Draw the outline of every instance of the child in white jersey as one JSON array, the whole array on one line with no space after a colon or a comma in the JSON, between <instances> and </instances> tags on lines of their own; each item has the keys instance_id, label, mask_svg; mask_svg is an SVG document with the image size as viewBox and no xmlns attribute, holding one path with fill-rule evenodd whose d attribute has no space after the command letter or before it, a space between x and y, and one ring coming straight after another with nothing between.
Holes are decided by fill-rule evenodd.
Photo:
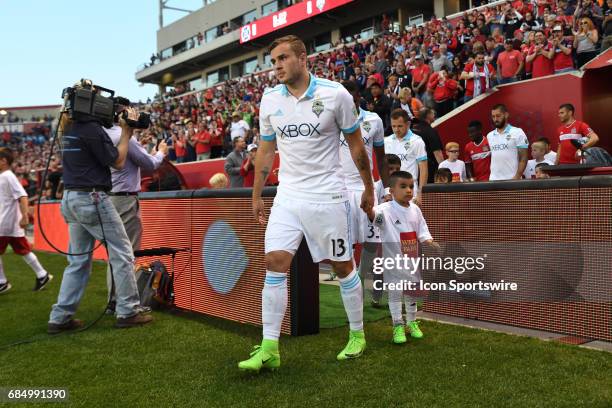
<instances>
[{"instance_id":1,"label":"child in white jersey","mask_svg":"<svg viewBox=\"0 0 612 408\"><path fill-rule=\"evenodd\" d=\"M445 147L448 158L439 164L439 169L443 168L447 168L451 171L452 175L452 182L462 182L466 180L466 169L465 164L462 160L458 159L460 151L458 143L454 142L448 142Z\"/></svg>"},{"instance_id":2,"label":"child in white jersey","mask_svg":"<svg viewBox=\"0 0 612 408\"><path fill-rule=\"evenodd\" d=\"M385 262L389 257L395 261L397 255L412 258L418 257L419 251L418 242L425 243L439 249L439 245L434 241L430 234L426 223L418 206L411 202L413 194L414 182L412 175L408 172L399 171L392 174L390 180L390 187L393 200L377 206L368 213L369 218L380 230ZM388 288L389 306L393 322L393 342L397 344L405 343L406 339L402 309L402 300L406 302L407 325L412 337L419 338L424 336L416 320L416 299L403 289L410 282L418 284L420 277L419 268L413 268L414 263L401 261L402 265L395 265L391 269L384 268L384 281Z\"/></svg>"}]
</instances>

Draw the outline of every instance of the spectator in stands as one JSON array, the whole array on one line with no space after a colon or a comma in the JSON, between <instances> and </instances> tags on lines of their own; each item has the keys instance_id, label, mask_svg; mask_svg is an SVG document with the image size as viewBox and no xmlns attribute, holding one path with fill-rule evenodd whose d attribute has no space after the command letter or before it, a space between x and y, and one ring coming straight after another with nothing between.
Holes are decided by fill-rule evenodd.
<instances>
[{"instance_id":1,"label":"spectator in stands","mask_svg":"<svg viewBox=\"0 0 612 408\"><path fill-rule=\"evenodd\" d=\"M536 78L554 74L553 62L554 52L554 47L551 43L547 41L543 31L538 31L535 35L535 43L529 48L526 61L532 64L532 78Z\"/></svg>"},{"instance_id":2,"label":"spectator in stands","mask_svg":"<svg viewBox=\"0 0 612 408\"><path fill-rule=\"evenodd\" d=\"M209 124L209 132L211 136L211 143L210 141L211 149L211 158L217 158L222 157L223 149L223 128L216 128L214 123Z\"/></svg>"},{"instance_id":3,"label":"spectator in stands","mask_svg":"<svg viewBox=\"0 0 612 408\"><path fill-rule=\"evenodd\" d=\"M579 28L577 31L573 31L574 39L573 45L576 50L576 55L578 68L581 67L597 55L596 46L599 38L598 33L591 19L587 17L584 17L579 20Z\"/></svg>"},{"instance_id":4,"label":"spectator in stands","mask_svg":"<svg viewBox=\"0 0 612 408\"><path fill-rule=\"evenodd\" d=\"M195 148L198 161L206 160L210 158L211 154L211 135L209 131L208 131L204 122L198 123L198 132L195 136Z\"/></svg>"},{"instance_id":5,"label":"spectator in stands","mask_svg":"<svg viewBox=\"0 0 612 408\"><path fill-rule=\"evenodd\" d=\"M591 26L600 26L603 21L603 14L601 8L591 0L583 0L578 2L578 6L575 11L574 16L575 20L581 20L588 19Z\"/></svg>"},{"instance_id":6,"label":"spectator in stands","mask_svg":"<svg viewBox=\"0 0 612 408\"><path fill-rule=\"evenodd\" d=\"M387 133L390 126L390 120L389 116L391 111L392 101L389 97L383 94L382 87L378 82L374 82L370 87L370 92L371 96L366 99L367 105L367 110L376 113L382 119L384 127Z\"/></svg>"},{"instance_id":7,"label":"spectator in stands","mask_svg":"<svg viewBox=\"0 0 612 408\"><path fill-rule=\"evenodd\" d=\"M505 50L499 54L497 61L497 67L500 78L500 84L506 84L518 81L519 77L524 66L523 54L519 51L514 49L513 45L514 41L511 39L505 39Z\"/></svg>"},{"instance_id":8,"label":"spectator in stands","mask_svg":"<svg viewBox=\"0 0 612 408\"><path fill-rule=\"evenodd\" d=\"M182 132L173 134L172 141L172 145L174 149L176 156L176 162L180 164L185 162L186 156L186 137L184 131L180 131Z\"/></svg>"},{"instance_id":9,"label":"spectator in stands","mask_svg":"<svg viewBox=\"0 0 612 408\"><path fill-rule=\"evenodd\" d=\"M459 159L460 153L460 147L458 143L454 142L448 142L445 147L445 150L448 158L440 163L438 169L447 168L451 171L452 175L452 182L462 182L467 180L465 163Z\"/></svg>"},{"instance_id":10,"label":"spectator in stands","mask_svg":"<svg viewBox=\"0 0 612 408\"><path fill-rule=\"evenodd\" d=\"M447 55L442 55L438 46L435 46L432 51L433 55L431 60L431 64L434 72L439 72L444 66L449 70L447 71L452 71L452 61L448 59Z\"/></svg>"},{"instance_id":11,"label":"spectator in stands","mask_svg":"<svg viewBox=\"0 0 612 408\"><path fill-rule=\"evenodd\" d=\"M531 147L531 151L532 159L528 161L528 162L523 175L525 179L535 179L536 177L535 170L537 165L541 163L546 163L552 165L553 163L548 162L545 158L546 150L546 146L544 142L535 141Z\"/></svg>"},{"instance_id":12,"label":"spectator in stands","mask_svg":"<svg viewBox=\"0 0 612 408\"><path fill-rule=\"evenodd\" d=\"M454 100L457 93L458 86L458 82L453 79L449 76L447 67L442 67L439 72L434 72L430 77L428 85L428 89L432 94L432 98L434 102L435 109L439 117L442 116L451 111L454 107Z\"/></svg>"},{"instance_id":13,"label":"spectator in stands","mask_svg":"<svg viewBox=\"0 0 612 408\"><path fill-rule=\"evenodd\" d=\"M407 112L410 119L414 119L419 111L423 108L423 104L416 98L412 96L412 92L410 88L402 88L399 93L399 99L393 102L392 107L392 111L399 108L403 109Z\"/></svg>"},{"instance_id":14,"label":"spectator in stands","mask_svg":"<svg viewBox=\"0 0 612 408\"><path fill-rule=\"evenodd\" d=\"M573 71L574 69L572 53L573 44L571 40L564 38L562 26L558 25L553 28L552 46L554 50L553 65L554 73L556 74Z\"/></svg>"},{"instance_id":15,"label":"spectator in stands","mask_svg":"<svg viewBox=\"0 0 612 408\"><path fill-rule=\"evenodd\" d=\"M242 164L246 157L245 148L245 143L244 138L239 136L232 140L234 150L225 158L225 171L229 176L231 188L242 187L244 183L244 179L240 172Z\"/></svg>"},{"instance_id":16,"label":"spectator in stands","mask_svg":"<svg viewBox=\"0 0 612 408\"><path fill-rule=\"evenodd\" d=\"M558 116L562 125L558 128L559 142L556 161L555 164L576 164L581 162L577 155L577 149L572 143L572 139L582 144L582 149L587 149L595 145L599 140L598 135L585 123L574 118L575 109L572 104L566 103L559 106Z\"/></svg>"},{"instance_id":17,"label":"spectator in stands","mask_svg":"<svg viewBox=\"0 0 612 408\"><path fill-rule=\"evenodd\" d=\"M254 144L250 144L247 148L247 155L242 164L240 170L240 175L243 177L244 181L243 187L253 187L254 181L255 155L256 156L258 146Z\"/></svg>"},{"instance_id":18,"label":"spectator in stands","mask_svg":"<svg viewBox=\"0 0 612 408\"><path fill-rule=\"evenodd\" d=\"M399 92L401 88L400 88L397 75L393 74L388 77L388 84L384 91L384 94L391 99L392 103L396 100L400 99L399 98Z\"/></svg>"},{"instance_id":19,"label":"spectator in stands","mask_svg":"<svg viewBox=\"0 0 612 408\"><path fill-rule=\"evenodd\" d=\"M487 140L482 131L482 122L473 119L468 125L467 129L469 138L472 140L467 143L464 149L464 161L466 165L466 176L469 181L488 181L490 174L491 154L490 147Z\"/></svg>"},{"instance_id":20,"label":"spectator in stands","mask_svg":"<svg viewBox=\"0 0 612 408\"><path fill-rule=\"evenodd\" d=\"M515 9L513 7L509 7L502 15L500 19L500 24L502 24L504 28L504 33L507 38L511 38L514 36L514 32L519 29L523 21L523 16Z\"/></svg>"},{"instance_id":21,"label":"spectator in stands","mask_svg":"<svg viewBox=\"0 0 612 408\"><path fill-rule=\"evenodd\" d=\"M453 181L453 175L450 169L446 168L440 168L438 169L437 169L434 175L434 183L437 184L445 184L452 183Z\"/></svg>"},{"instance_id":22,"label":"spectator in stands","mask_svg":"<svg viewBox=\"0 0 612 408\"><path fill-rule=\"evenodd\" d=\"M474 61L466 64L460 79L466 80L466 87L464 99L466 102L486 92L492 88L492 81L495 75L495 68L489 63L485 63L485 56L483 51L478 51L474 57Z\"/></svg>"},{"instance_id":23,"label":"spectator in stands","mask_svg":"<svg viewBox=\"0 0 612 408\"><path fill-rule=\"evenodd\" d=\"M243 118L241 112L235 111L232 115L232 122L230 126L231 138L232 142L238 137L246 139L250 130L250 126L248 124Z\"/></svg>"},{"instance_id":24,"label":"spectator in stands","mask_svg":"<svg viewBox=\"0 0 612 408\"><path fill-rule=\"evenodd\" d=\"M435 111L432 109L424 107L418 113L418 120L414 122L413 131L422 139L425 144L425 148L427 156L427 161L428 175L427 179L429 183L434 182L434 174L440 164L444 159L442 151L442 142L437 130L431 126L435 119Z\"/></svg>"},{"instance_id":25,"label":"spectator in stands","mask_svg":"<svg viewBox=\"0 0 612 408\"><path fill-rule=\"evenodd\" d=\"M491 116L495 129L487 135L487 140L491 148L491 165L490 180L500 180L521 179L527 164L527 151L529 144L527 137L523 130L517 127L511 126L508 121L509 115L506 106L502 104L499 104L494 106L491 112Z\"/></svg>"},{"instance_id":26,"label":"spectator in stands","mask_svg":"<svg viewBox=\"0 0 612 408\"><path fill-rule=\"evenodd\" d=\"M415 68L411 71L412 79L412 88L414 95L418 97L422 101L426 95L427 85L431 71L430 67L424 63L422 54L415 57Z\"/></svg>"}]
</instances>

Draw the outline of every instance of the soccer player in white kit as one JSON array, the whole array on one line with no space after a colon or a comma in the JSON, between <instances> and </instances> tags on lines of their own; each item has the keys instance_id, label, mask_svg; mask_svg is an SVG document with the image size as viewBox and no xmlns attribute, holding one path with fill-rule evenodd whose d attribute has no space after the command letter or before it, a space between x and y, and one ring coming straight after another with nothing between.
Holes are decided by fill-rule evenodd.
<instances>
[{"instance_id":1,"label":"soccer player in white kit","mask_svg":"<svg viewBox=\"0 0 612 408\"><path fill-rule=\"evenodd\" d=\"M360 259L359 274L362 278L371 277L373 264L380 238L378 230L369 220L366 213L360 210L361 197L364 191L364 186L360 173L355 164L348 144L344 135L340 132L340 161L345 182L348 191L351 216L351 230L353 240L352 244L363 243ZM372 153L376 154L377 166L386 195L390 198L387 163L385 159L384 140L384 126L381 118L375 113L360 108L360 102L361 98L358 85L352 81L344 81L343 85L352 96L356 107L359 111L359 118L362 138L372 167ZM375 196L375 206L378 201Z\"/></svg>"},{"instance_id":2,"label":"soccer player in white kit","mask_svg":"<svg viewBox=\"0 0 612 408\"><path fill-rule=\"evenodd\" d=\"M495 129L487 134L487 139L491 149L490 181L499 180L521 179L527 165L528 159L527 153L529 145L527 137L524 131L520 128L512 126L508 123L509 114L504 104L499 104L492 107L491 116Z\"/></svg>"},{"instance_id":3,"label":"soccer player in white kit","mask_svg":"<svg viewBox=\"0 0 612 408\"><path fill-rule=\"evenodd\" d=\"M391 113L391 125L393 134L385 138L385 152L389 154L394 154L398 156L402 163L401 170L409 172L414 178L414 199L415 203L419 204L421 200L421 188L427 183L428 177L428 170L427 155L424 142L422 138L410 130L410 118L404 109L398 108Z\"/></svg>"},{"instance_id":4,"label":"soccer player in white kit","mask_svg":"<svg viewBox=\"0 0 612 408\"><path fill-rule=\"evenodd\" d=\"M360 357L366 345L363 329L363 296L361 282L353 264L351 243L350 210L347 191L341 174L338 134L343 131L365 187L360 206L366 212L373 208L374 196L370 165L360 131L358 114L351 96L341 84L309 75L307 68L307 53L304 43L297 37L292 35L279 38L270 45L269 50L276 77L281 84L265 91L260 104L260 127L261 141L255 165L256 170L253 191L253 212L256 219L262 226L266 221L263 201L261 195L264 183L271 170L275 154L275 141L280 155L279 185L266 229L265 242L266 276L262 293L263 341L253 351L250 358L239 363L239 369L259 372L260 368L273 369L280 367L278 341L288 299L286 273L302 238L306 238L314 263L328 258L339 277L342 299L350 325L349 344L337 355L338 360Z\"/></svg>"}]
</instances>

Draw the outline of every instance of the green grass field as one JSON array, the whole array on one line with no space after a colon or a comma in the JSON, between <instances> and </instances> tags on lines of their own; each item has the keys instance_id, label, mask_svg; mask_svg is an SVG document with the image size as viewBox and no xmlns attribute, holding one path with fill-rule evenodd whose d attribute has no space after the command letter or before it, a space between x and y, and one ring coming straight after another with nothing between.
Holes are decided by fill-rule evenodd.
<instances>
[{"instance_id":1,"label":"green grass field","mask_svg":"<svg viewBox=\"0 0 612 408\"><path fill-rule=\"evenodd\" d=\"M334 358L346 341L347 327L322 329L320 335L282 339L283 367L277 372L254 375L238 372L236 365L260 339L260 328L199 316L156 312L154 323L144 327L120 331L113 328L114 318L106 317L86 332L50 338L45 333L49 310L57 295L65 260L61 256L39 254L41 261L56 277L46 290L33 294L34 275L20 258L10 254L3 257L6 273L14 288L0 298L0 346L25 338L41 338L39 342L1 350L0 387L45 387L68 388L70 406L95 407L229 407L247 406L268 407L499 407L612 407L612 354L562 344L430 322L421 323L426 338L399 346L390 344L390 323L386 318L366 324L368 348L362 359L339 363ZM105 304L104 264L97 263L78 315L89 322L100 314ZM336 287L324 287L321 296L322 325L329 327L343 321ZM370 310L368 319L375 320L385 316L385 312Z\"/></svg>"}]
</instances>

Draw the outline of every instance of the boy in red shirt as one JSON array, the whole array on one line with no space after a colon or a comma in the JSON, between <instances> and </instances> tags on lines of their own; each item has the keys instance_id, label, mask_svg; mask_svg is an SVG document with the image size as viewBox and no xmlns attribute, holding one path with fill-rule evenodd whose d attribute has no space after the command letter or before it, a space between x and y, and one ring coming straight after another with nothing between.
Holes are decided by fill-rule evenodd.
<instances>
[{"instance_id":1,"label":"boy in red shirt","mask_svg":"<svg viewBox=\"0 0 612 408\"><path fill-rule=\"evenodd\" d=\"M450 112L453 108L453 101L457 92L458 82L449 77L448 72L446 67L442 67L440 71L432 74L428 83L428 90L433 93L433 97L435 104L436 113L440 117Z\"/></svg>"},{"instance_id":2,"label":"boy in red shirt","mask_svg":"<svg viewBox=\"0 0 612 408\"><path fill-rule=\"evenodd\" d=\"M467 129L471 142L467 143L464 149L464 159L468 181L489 181L490 172L491 154L488 142L482 131L482 122L475 120L469 123Z\"/></svg>"}]
</instances>

